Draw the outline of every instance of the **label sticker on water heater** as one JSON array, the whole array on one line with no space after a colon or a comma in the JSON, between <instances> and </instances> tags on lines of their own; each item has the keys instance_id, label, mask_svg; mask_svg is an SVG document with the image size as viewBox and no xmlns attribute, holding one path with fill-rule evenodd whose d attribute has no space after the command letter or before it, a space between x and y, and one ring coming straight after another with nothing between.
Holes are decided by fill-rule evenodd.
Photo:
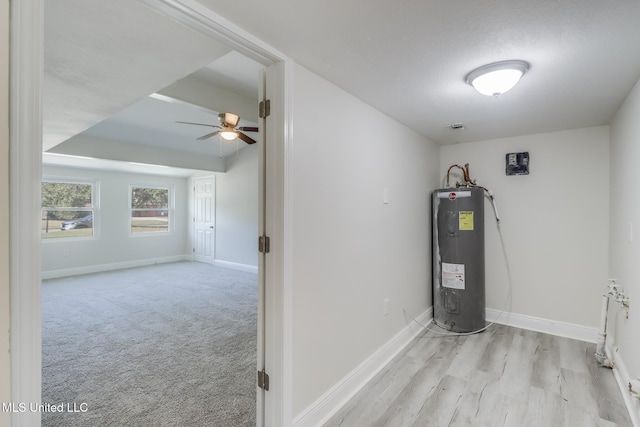
<instances>
[{"instance_id":1,"label":"label sticker on water heater","mask_svg":"<svg viewBox=\"0 0 640 427\"><path fill-rule=\"evenodd\" d=\"M464 231L474 231L474 211L459 211L459 230Z\"/></svg>"},{"instance_id":2,"label":"label sticker on water heater","mask_svg":"<svg viewBox=\"0 0 640 427\"><path fill-rule=\"evenodd\" d=\"M460 264L446 263L442 262L442 286L447 288L460 289L465 290L465 268L464 264Z\"/></svg>"},{"instance_id":3,"label":"label sticker on water heater","mask_svg":"<svg viewBox=\"0 0 640 427\"><path fill-rule=\"evenodd\" d=\"M440 199L448 199L453 201L459 198L467 198L471 197L471 191L455 191L453 192L438 192L437 194L437 198Z\"/></svg>"}]
</instances>

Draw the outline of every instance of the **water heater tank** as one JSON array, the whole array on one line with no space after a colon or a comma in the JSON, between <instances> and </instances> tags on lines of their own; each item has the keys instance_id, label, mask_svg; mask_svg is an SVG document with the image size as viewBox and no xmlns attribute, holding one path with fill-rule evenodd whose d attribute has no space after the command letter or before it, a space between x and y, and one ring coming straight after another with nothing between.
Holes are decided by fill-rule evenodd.
<instances>
[{"instance_id":1,"label":"water heater tank","mask_svg":"<svg viewBox=\"0 0 640 427\"><path fill-rule=\"evenodd\" d=\"M445 329L456 332L470 332L485 328L485 266L484 243L484 190L476 188L464 188L434 190L432 197L433 255L433 298L434 320L437 325Z\"/></svg>"}]
</instances>

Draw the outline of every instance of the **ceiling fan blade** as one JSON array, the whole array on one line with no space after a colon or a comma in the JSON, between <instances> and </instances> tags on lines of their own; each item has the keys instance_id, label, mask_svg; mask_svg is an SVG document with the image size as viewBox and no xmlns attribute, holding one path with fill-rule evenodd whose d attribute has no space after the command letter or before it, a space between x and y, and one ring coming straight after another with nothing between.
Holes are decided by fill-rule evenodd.
<instances>
[{"instance_id":1,"label":"ceiling fan blade","mask_svg":"<svg viewBox=\"0 0 640 427\"><path fill-rule=\"evenodd\" d=\"M243 127L239 127L235 129L246 132L258 132L259 130L259 128L257 127L249 127L245 126Z\"/></svg>"},{"instance_id":2,"label":"ceiling fan blade","mask_svg":"<svg viewBox=\"0 0 640 427\"><path fill-rule=\"evenodd\" d=\"M237 132L238 138L247 143L248 144L252 144L256 143L256 141L241 132Z\"/></svg>"},{"instance_id":3,"label":"ceiling fan blade","mask_svg":"<svg viewBox=\"0 0 640 427\"><path fill-rule=\"evenodd\" d=\"M198 140L202 140L207 139L216 135L222 131L218 130L200 137L196 139Z\"/></svg>"},{"instance_id":4,"label":"ceiling fan blade","mask_svg":"<svg viewBox=\"0 0 640 427\"><path fill-rule=\"evenodd\" d=\"M217 128L220 128L220 126L207 124L197 123L180 121L176 121L176 123L186 124L195 125L205 126Z\"/></svg>"}]
</instances>

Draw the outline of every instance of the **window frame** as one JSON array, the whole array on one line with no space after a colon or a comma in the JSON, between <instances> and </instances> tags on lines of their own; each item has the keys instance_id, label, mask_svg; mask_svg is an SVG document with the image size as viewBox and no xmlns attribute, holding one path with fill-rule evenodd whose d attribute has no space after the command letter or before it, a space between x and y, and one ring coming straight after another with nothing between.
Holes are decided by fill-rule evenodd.
<instances>
[{"instance_id":1,"label":"window frame","mask_svg":"<svg viewBox=\"0 0 640 427\"><path fill-rule=\"evenodd\" d=\"M162 236L172 234L174 229L174 186L169 184L165 185L161 184L137 183L130 183L128 191L128 231L130 237L153 236ZM132 220L134 211L146 211L159 210L166 210L168 218L167 221L167 231L151 231L133 232L133 227ZM147 208L132 208L133 198L133 191L135 188L154 189L160 189L167 190L167 209Z\"/></svg>"},{"instance_id":2,"label":"window frame","mask_svg":"<svg viewBox=\"0 0 640 427\"><path fill-rule=\"evenodd\" d=\"M98 180L75 177L43 176L41 180L41 188L43 183L71 184L84 185L89 185L91 188L91 207L58 207L42 206L42 193L40 196L41 204L41 219L43 216L44 212L56 211L77 212L90 211L92 216L92 235L82 236L66 236L47 238L42 238L43 233L41 226L40 237L41 242L55 242L79 240L94 240L99 238L100 211L99 182Z\"/></svg>"}]
</instances>

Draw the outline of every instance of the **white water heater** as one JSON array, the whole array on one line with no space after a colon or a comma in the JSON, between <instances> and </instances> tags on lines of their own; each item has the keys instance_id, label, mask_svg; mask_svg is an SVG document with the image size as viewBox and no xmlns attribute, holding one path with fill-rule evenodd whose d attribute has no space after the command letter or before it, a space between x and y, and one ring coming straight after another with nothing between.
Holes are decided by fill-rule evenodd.
<instances>
[{"instance_id":1,"label":"white water heater","mask_svg":"<svg viewBox=\"0 0 640 427\"><path fill-rule=\"evenodd\" d=\"M433 293L434 320L437 325L447 330L455 332L470 332L477 331L485 327L485 262L484 239L484 192L481 188L467 187L434 190L432 195Z\"/></svg>"}]
</instances>

